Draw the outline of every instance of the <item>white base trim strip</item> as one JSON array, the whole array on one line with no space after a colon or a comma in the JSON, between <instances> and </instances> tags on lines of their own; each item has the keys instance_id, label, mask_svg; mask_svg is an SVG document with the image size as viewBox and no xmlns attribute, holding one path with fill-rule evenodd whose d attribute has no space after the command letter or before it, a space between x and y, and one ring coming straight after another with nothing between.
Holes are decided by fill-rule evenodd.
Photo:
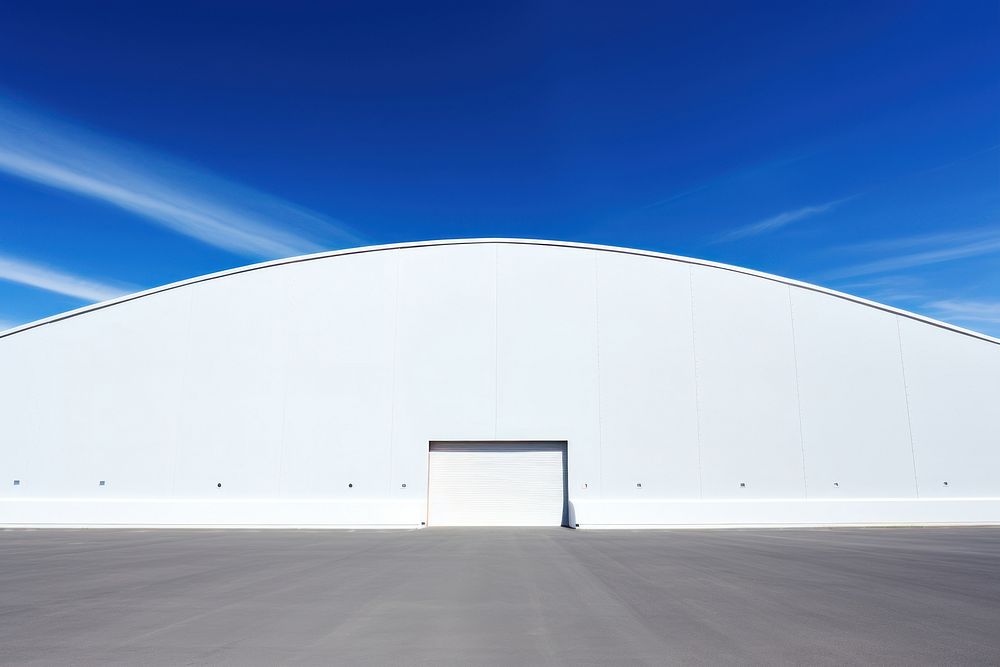
<instances>
[{"instance_id":1,"label":"white base trim strip","mask_svg":"<svg viewBox=\"0 0 1000 667\"><path fill-rule=\"evenodd\" d=\"M0 499L0 526L32 526L175 527L280 527L323 528L419 528L426 519L425 503L421 501L396 500L361 500L357 501L248 499L244 500L169 500L131 499L109 500L75 499Z\"/></svg>"},{"instance_id":2,"label":"white base trim strip","mask_svg":"<svg viewBox=\"0 0 1000 667\"><path fill-rule=\"evenodd\" d=\"M0 499L0 526L9 527L317 528L358 529L420 528L426 520L426 500L286 500L260 499L232 500L192 499L188 500L142 499L103 500L63 498L7 499ZM569 500L569 525L584 528L620 528L625 529L847 526L1000 525L1000 498L937 498L933 499L777 500Z\"/></svg>"},{"instance_id":3,"label":"white base trim strip","mask_svg":"<svg viewBox=\"0 0 1000 667\"><path fill-rule=\"evenodd\" d=\"M932 499L862 499L840 500L817 499L801 500L690 500L606 501L571 501L571 524L582 528L611 527L633 528L831 526L861 526L959 524L1000 524L1000 498L936 498Z\"/></svg>"}]
</instances>

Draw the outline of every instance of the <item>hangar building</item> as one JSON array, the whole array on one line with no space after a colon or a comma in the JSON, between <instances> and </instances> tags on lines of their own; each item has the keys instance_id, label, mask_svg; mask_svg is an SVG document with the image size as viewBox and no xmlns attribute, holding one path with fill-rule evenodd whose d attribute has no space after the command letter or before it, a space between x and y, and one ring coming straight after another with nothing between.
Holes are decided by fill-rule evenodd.
<instances>
[{"instance_id":1,"label":"hangar building","mask_svg":"<svg viewBox=\"0 0 1000 667\"><path fill-rule=\"evenodd\" d=\"M808 284L725 265L644 251L549 241L482 239L369 247L280 260L204 276L80 309L0 333L0 525L110 525L408 527L451 525L562 525L590 527L1000 523L1000 340Z\"/></svg>"}]
</instances>

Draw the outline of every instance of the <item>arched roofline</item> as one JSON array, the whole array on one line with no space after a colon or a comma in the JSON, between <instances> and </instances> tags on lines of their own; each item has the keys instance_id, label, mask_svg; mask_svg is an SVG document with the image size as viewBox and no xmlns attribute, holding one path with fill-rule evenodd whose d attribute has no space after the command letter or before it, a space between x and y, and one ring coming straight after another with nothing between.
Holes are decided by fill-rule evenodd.
<instances>
[{"instance_id":1,"label":"arched roofline","mask_svg":"<svg viewBox=\"0 0 1000 667\"><path fill-rule=\"evenodd\" d=\"M280 266L342 256L423 247L492 244L548 246L606 252L653 258L706 267L742 274L819 293L917 321L973 338L1000 345L1000 339L911 312L820 286L742 267L705 260L645 250L576 242L530 239L502 238L473 238L436 240L377 245L322 252L274 260L239 267L183 280L86 306L31 322L0 332L0 339L43 326L156 294L230 276Z\"/></svg>"}]
</instances>

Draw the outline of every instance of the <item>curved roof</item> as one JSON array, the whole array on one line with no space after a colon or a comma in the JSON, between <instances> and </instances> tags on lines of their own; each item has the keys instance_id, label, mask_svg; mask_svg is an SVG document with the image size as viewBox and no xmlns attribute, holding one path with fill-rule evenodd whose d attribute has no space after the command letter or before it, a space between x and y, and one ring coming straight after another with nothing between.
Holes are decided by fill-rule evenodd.
<instances>
[{"instance_id":1,"label":"curved roof","mask_svg":"<svg viewBox=\"0 0 1000 667\"><path fill-rule=\"evenodd\" d=\"M485 244L506 244L550 246L608 252L654 258L707 267L739 273L820 293L925 323L940 328L999 345L1000 339L900 309L827 288L767 273L711 261L644 250L594 244L548 240L503 238L476 238L472 239L449 239L368 246L323 252L275 260L248 265L188 279L126 295L110 300L93 304L21 325L0 333L2 338L45 325L155 294L229 276L283 265L317 260L340 256L420 247Z\"/></svg>"}]
</instances>

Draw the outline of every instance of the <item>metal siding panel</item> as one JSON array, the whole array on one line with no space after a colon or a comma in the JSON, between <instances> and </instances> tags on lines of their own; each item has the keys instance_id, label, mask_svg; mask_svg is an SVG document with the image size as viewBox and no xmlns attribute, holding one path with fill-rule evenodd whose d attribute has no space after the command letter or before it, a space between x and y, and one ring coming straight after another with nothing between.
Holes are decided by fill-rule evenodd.
<instances>
[{"instance_id":1,"label":"metal siding panel","mask_svg":"<svg viewBox=\"0 0 1000 667\"><path fill-rule=\"evenodd\" d=\"M287 277L289 308L285 354L288 378L284 410L280 493L286 497L364 499L384 497L389 486L390 437L392 408L393 336L395 320L397 257L391 254L345 256L342 262L313 262L290 266Z\"/></svg>"},{"instance_id":2,"label":"metal siding panel","mask_svg":"<svg viewBox=\"0 0 1000 667\"><path fill-rule=\"evenodd\" d=\"M607 253L598 256L600 393L603 498L699 498L698 437L690 279L687 265ZM588 490L576 489L578 497L586 497Z\"/></svg>"},{"instance_id":3,"label":"metal siding panel","mask_svg":"<svg viewBox=\"0 0 1000 667\"><path fill-rule=\"evenodd\" d=\"M996 472L1000 469L1000 429L997 424L1000 413L1000 348L990 343L962 336L920 322L899 318L899 325L920 496L946 498L997 497L1000 493Z\"/></svg>"},{"instance_id":4,"label":"metal siding panel","mask_svg":"<svg viewBox=\"0 0 1000 667\"><path fill-rule=\"evenodd\" d=\"M551 247L499 246L498 251L497 280L497 377L498 395L496 440L571 441L575 451L571 483L575 495L587 483L591 494L600 494L600 452L597 331L596 259L593 252Z\"/></svg>"},{"instance_id":5,"label":"metal siding panel","mask_svg":"<svg viewBox=\"0 0 1000 667\"><path fill-rule=\"evenodd\" d=\"M744 275L696 266L692 271L699 396L703 498L798 498L805 496L801 449L791 314L787 286Z\"/></svg>"},{"instance_id":6,"label":"metal siding panel","mask_svg":"<svg viewBox=\"0 0 1000 667\"><path fill-rule=\"evenodd\" d=\"M495 248L487 246L464 246L456 248L417 248L399 252L399 277L395 355L391 495L410 498L426 498L426 445L428 441L495 440L496 402L496 361Z\"/></svg>"},{"instance_id":7,"label":"metal siding panel","mask_svg":"<svg viewBox=\"0 0 1000 667\"><path fill-rule=\"evenodd\" d=\"M176 496L200 498L249 498L276 495L283 426L283 410L286 382L286 363L288 303L285 288L286 266L269 276L261 272L238 275L229 280L201 283L192 292L189 341L185 362L185 390L181 399L181 418L178 428Z\"/></svg>"},{"instance_id":8,"label":"metal siding panel","mask_svg":"<svg viewBox=\"0 0 1000 667\"><path fill-rule=\"evenodd\" d=\"M23 419L29 420L30 436L21 442L22 456L16 473L23 481L17 497L128 498L157 498L172 493L172 469L180 419L188 344L186 338L190 294L172 292L125 304L89 317L77 318L22 334L31 355L24 360L27 380L20 388L25 393L12 403L4 403L0 419L6 429ZM105 488L97 484L102 478L109 483Z\"/></svg>"},{"instance_id":9,"label":"metal siding panel","mask_svg":"<svg viewBox=\"0 0 1000 667\"><path fill-rule=\"evenodd\" d=\"M852 498L911 497L916 496L906 401L895 316L821 294L792 288L794 321L808 497Z\"/></svg>"}]
</instances>

